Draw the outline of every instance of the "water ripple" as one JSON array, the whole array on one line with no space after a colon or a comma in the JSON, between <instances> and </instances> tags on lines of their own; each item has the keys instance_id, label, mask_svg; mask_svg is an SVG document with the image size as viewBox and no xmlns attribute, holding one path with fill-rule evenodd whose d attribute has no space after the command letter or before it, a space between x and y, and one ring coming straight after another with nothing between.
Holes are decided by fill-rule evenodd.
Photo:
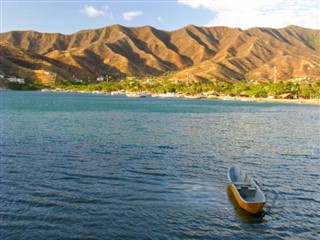
<instances>
[{"instance_id":1,"label":"water ripple","mask_svg":"<svg viewBox=\"0 0 320 240\"><path fill-rule=\"evenodd\" d=\"M0 144L1 157L0 234L1 239L103 239L107 238L114 239L317 239L319 232L320 207L319 186L320 149L317 143L319 138L314 129L320 129L320 118L317 107L279 104L214 101L186 101L179 99L163 101L152 98L136 101L122 97L92 95L26 92L0 92L2 99L1 114L2 132ZM266 194L267 202L262 214L255 216L248 214L238 206L228 188L226 174L228 168L235 164L243 166L256 180Z\"/></svg>"}]
</instances>

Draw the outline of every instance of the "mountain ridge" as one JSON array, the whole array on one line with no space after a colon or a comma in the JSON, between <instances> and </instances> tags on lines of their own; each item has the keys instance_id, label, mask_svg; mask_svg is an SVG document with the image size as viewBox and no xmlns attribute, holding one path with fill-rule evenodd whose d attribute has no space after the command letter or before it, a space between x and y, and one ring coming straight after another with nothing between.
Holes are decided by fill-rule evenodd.
<instances>
[{"instance_id":1,"label":"mountain ridge","mask_svg":"<svg viewBox=\"0 0 320 240\"><path fill-rule=\"evenodd\" d=\"M292 25L280 29L259 27L252 28L245 30L220 26L216 27L200 27L191 25L172 31L159 30L151 26L133 27L127 27L117 24L102 28L89 30L82 30L72 34L50 33L44 33L33 31L13 31L0 34L0 46L2 50L0 54L1 71L12 75L19 69L31 73L36 70L44 70L51 74L56 75L56 80L77 78L82 79L94 79L99 76L109 75L114 77L135 76L140 77L149 76L159 76L169 72L172 79L185 81L187 77L197 81L243 80L248 79L267 81L273 81L273 68L277 66L278 80L286 80L294 78L301 78L320 79L320 30L310 29ZM29 78L36 80L35 76Z\"/></svg>"}]
</instances>

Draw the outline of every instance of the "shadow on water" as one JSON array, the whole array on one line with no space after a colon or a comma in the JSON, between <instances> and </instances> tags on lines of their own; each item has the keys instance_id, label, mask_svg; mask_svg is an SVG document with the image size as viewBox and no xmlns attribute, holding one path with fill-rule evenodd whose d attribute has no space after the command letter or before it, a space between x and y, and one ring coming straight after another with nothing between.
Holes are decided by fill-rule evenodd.
<instances>
[{"instance_id":1,"label":"shadow on water","mask_svg":"<svg viewBox=\"0 0 320 240\"><path fill-rule=\"evenodd\" d=\"M265 215L267 213L263 210L261 213L257 214L251 214L242 209L238 203L237 202L230 188L230 186L228 186L227 189L227 191L229 202L233 204L235 210L234 212L236 217L238 217L243 223L254 224L262 223L266 222Z\"/></svg>"}]
</instances>

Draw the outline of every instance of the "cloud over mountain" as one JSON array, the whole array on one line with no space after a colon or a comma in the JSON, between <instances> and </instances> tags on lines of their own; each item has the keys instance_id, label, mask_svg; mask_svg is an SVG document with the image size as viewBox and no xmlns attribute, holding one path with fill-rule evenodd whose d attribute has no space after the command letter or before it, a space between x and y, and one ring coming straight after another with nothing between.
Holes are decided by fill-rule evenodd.
<instances>
[{"instance_id":1,"label":"cloud over mountain","mask_svg":"<svg viewBox=\"0 0 320 240\"><path fill-rule=\"evenodd\" d=\"M141 11L130 11L126 12L122 14L124 19L128 21L130 21L136 17L143 15L143 12Z\"/></svg>"},{"instance_id":2,"label":"cloud over mountain","mask_svg":"<svg viewBox=\"0 0 320 240\"><path fill-rule=\"evenodd\" d=\"M265 27L267 26L276 28L280 28L292 24L305 26L307 21L307 25L313 28L320 28L320 13L319 15L320 4L318 0L290 0L292 1L284 0L239 0L235 1L227 0L177 0L178 4L186 5L194 9L202 8L212 12L212 19L205 26L222 26L239 27L245 29L258 26Z\"/></svg>"},{"instance_id":3,"label":"cloud over mountain","mask_svg":"<svg viewBox=\"0 0 320 240\"><path fill-rule=\"evenodd\" d=\"M85 13L88 17L95 17L104 16L109 18L113 18L113 14L110 12L109 7L105 5L105 6L102 7L102 10L96 9L95 7L87 5L85 5L83 9L80 10L81 13Z\"/></svg>"}]
</instances>

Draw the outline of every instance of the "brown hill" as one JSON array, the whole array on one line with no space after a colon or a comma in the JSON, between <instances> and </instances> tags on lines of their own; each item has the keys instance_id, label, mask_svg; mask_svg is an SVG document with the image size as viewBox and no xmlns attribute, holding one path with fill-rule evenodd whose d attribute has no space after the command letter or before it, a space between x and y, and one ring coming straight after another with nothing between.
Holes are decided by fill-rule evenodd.
<instances>
[{"instance_id":1,"label":"brown hill","mask_svg":"<svg viewBox=\"0 0 320 240\"><path fill-rule=\"evenodd\" d=\"M53 83L53 82L65 79L71 79L72 75L71 76L70 72L81 71L81 68L77 68L73 66L62 62L53 58L51 58L35 53L33 53L7 42L0 42L0 61L1 71L5 73L8 76L17 76L29 79L30 80L39 80L45 83Z\"/></svg>"},{"instance_id":2,"label":"brown hill","mask_svg":"<svg viewBox=\"0 0 320 240\"><path fill-rule=\"evenodd\" d=\"M186 80L186 78L212 81L216 80L237 79L273 80L273 66L277 66L278 80L284 80L294 78L305 78L318 79L320 75L320 30L307 29L295 26L290 26L281 29L263 28L255 28L243 30L237 28L217 27L199 27L190 25L178 30L170 32L156 29L149 26L133 28L129 28L118 25L114 25L100 29L80 31L70 35L47 33L42 33L31 31L13 31L0 34L0 60L2 71L23 77L27 74L32 79L44 79L35 73L43 70L57 79L71 79L75 77L83 79L94 79L99 76L111 75L115 78L121 76L141 76L160 75L171 71L174 79Z\"/></svg>"}]
</instances>

